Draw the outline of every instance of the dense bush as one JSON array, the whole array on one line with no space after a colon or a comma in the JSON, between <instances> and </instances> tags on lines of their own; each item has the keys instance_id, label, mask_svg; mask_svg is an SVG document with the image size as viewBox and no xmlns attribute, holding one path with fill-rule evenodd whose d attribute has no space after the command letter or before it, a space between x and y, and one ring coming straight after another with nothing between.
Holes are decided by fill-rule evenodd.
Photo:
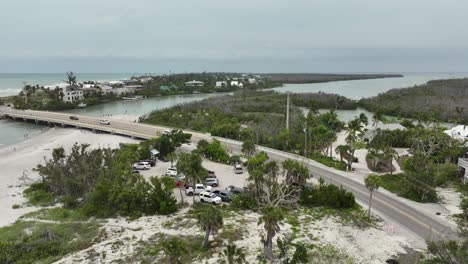
<instances>
[{"instance_id":1,"label":"dense bush","mask_svg":"<svg viewBox=\"0 0 468 264\"><path fill-rule=\"evenodd\" d=\"M32 222L18 222L9 226L0 228L0 263L4 264L17 263L23 264L30 263L51 263L59 259L69 253L87 248L91 245L99 230L98 226L94 223L72 223L56 224Z\"/></svg>"},{"instance_id":2,"label":"dense bush","mask_svg":"<svg viewBox=\"0 0 468 264\"><path fill-rule=\"evenodd\" d=\"M253 197L247 193L241 193L243 194L236 195L232 198L231 205L233 208L241 210L251 210L256 208L257 207L257 203Z\"/></svg>"},{"instance_id":3,"label":"dense bush","mask_svg":"<svg viewBox=\"0 0 468 264\"><path fill-rule=\"evenodd\" d=\"M37 169L43 180L26 191L26 197L31 197L33 201L42 200L48 197L57 197L63 202L65 207L71 208L78 207L83 207L85 214L101 217L108 217L118 215L133 217L138 217L142 215L163 214L168 214L176 211L176 200L172 191L175 185L171 178L151 178L149 183L141 175L131 173L132 165L138 155L138 147L127 145L118 150L103 149L89 150L87 145L74 145L70 154L66 155L62 148L53 149L52 159L46 161L45 165L38 165Z\"/></svg>"},{"instance_id":4,"label":"dense bush","mask_svg":"<svg viewBox=\"0 0 468 264\"><path fill-rule=\"evenodd\" d=\"M318 188L306 188L301 192L300 199L300 204L305 206L312 207L322 206L327 207L338 209L345 208L353 208L356 204L354 195L350 192L340 187L330 184L326 184L322 183Z\"/></svg>"},{"instance_id":5,"label":"dense bush","mask_svg":"<svg viewBox=\"0 0 468 264\"><path fill-rule=\"evenodd\" d=\"M45 184L41 183L34 183L28 188L23 192L24 196L28 199L29 203L33 205L45 206L49 205L53 203L55 199L54 199L53 195L47 192L47 187Z\"/></svg>"}]
</instances>

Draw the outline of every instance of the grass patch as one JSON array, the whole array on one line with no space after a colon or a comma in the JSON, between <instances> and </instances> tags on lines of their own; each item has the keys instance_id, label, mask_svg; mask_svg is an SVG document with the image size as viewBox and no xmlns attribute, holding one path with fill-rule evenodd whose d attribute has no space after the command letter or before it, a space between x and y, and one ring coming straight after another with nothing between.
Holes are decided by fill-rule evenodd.
<instances>
[{"instance_id":1,"label":"grass patch","mask_svg":"<svg viewBox=\"0 0 468 264\"><path fill-rule=\"evenodd\" d=\"M142 242L138 252L131 257L131 259L123 259L123 263L128 263L129 260L144 263L168 263L168 256L166 256L163 250L163 242L175 238L179 241L179 244L183 244L186 249L186 252L176 255L180 256L182 263L204 263L204 260L211 257L214 252L214 246L213 245L215 241L211 241L211 245L207 248L201 246L203 240L203 236L172 236L159 233L154 236L147 242Z\"/></svg>"},{"instance_id":2,"label":"grass patch","mask_svg":"<svg viewBox=\"0 0 468 264\"><path fill-rule=\"evenodd\" d=\"M385 174L387 175L380 176L381 180L381 187L401 197L407 198L407 199L418 202L422 203L433 202L435 201L432 201L422 200L420 195L417 194L413 192L408 191L406 187L407 182L401 179L402 175L400 174L393 174L395 175Z\"/></svg>"},{"instance_id":3,"label":"grass patch","mask_svg":"<svg viewBox=\"0 0 468 264\"><path fill-rule=\"evenodd\" d=\"M228 242L239 241L237 240L242 240L244 235L247 231L241 226L239 227L232 224L225 224L222 229L220 233L216 236L217 239L224 240L228 240Z\"/></svg>"},{"instance_id":4,"label":"grass patch","mask_svg":"<svg viewBox=\"0 0 468 264\"><path fill-rule=\"evenodd\" d=\"M51 263L70 253L88 248L93 242L98 233L99 227L96 223L71 223L55 224L27 221L20 221L9 226L0 228L0 263Z\"/></svg>"},{"instance_id":5,"label":"grass patch","mask_svg":"<svg viewBox=\"0 0 468 264\"><path fill-rule=\"evenodd\" d=\"M332 167L339 170L346 171L346 163L344 162L338 161L330 157L319 154L312 154L314 155L309 155L308 159L309 158L316 161L329 167Z\"/></svg>"},{"instance_id":6,"label":"grass patch","mask_svg":"<svg viewBox=\"0 0 468 264\"><path fill-rule=\"evenodd\" d=\"M24 190L23 194L28 200L29 204L36 206L49 206L54 204L55 200L52 194L48 193L44 184L40 183L35 183L30 186L30 187L25 190Z\"/></svg>"},{"instance_id":7,"label":"grass patch","mask_svg":"<svg viewBox=\"0 0 468 264\"><path fill-rule=\"evenodd\" d=\"M42 220L59 221L64 221L62 222L71 221L85 221L90 218L80 209L75 209L75 210L56 207L58 208L46 208L23 215L22 218L33 218Z\"/></svg>"}]
</instances>

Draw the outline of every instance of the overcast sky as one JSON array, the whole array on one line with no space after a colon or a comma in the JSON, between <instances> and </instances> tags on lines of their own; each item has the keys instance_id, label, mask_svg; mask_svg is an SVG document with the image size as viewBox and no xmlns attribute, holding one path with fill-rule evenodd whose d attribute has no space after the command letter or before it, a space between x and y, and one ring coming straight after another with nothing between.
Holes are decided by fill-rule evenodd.
<instances>
[{"instance_id":1,"label":"overcast sky","mask_svg":"<svg viewBox=\"0 0 468 264\"><path fill-rule=\"evenodd\" d=\"M294 71L307 72L381 72L468 71L468 0L243 0L124 0L0 0L0 72L61 72L72 69L81 72L133 72L231 71L282 72Z\"/></svg>"}]
</instances>

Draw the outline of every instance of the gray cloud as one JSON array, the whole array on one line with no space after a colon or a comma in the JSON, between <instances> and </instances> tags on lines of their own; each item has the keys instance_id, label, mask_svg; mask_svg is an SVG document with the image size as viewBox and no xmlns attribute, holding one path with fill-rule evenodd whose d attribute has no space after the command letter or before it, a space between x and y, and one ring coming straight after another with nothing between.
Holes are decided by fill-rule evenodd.
<instances>
[{"instance_id":1,"label":"gray cloud","mask_svg":"<svg viewBox=\"0 0 468 264\"><path fill-rule=\"evenodd\" d=\"M427 61L419 66L429 70L426 62L441 63L445 70L468 70L467 66L457 63L460 58L466 59L468 47L468 29L465 15L468 10L468 2L459 0L271 0L235 0L175 0L171 1L139 0L130 1L116 0L40 0L4 0L0 5L0 70L10 71L30 60L32 64L45 61L44 70L55 71L61 64L53 61L98 61L104 67L113 60L139 61L148 67L161 61L188 61L204 63L200 68L215 66L214 61L255 61L258 68L262 68L262 63L287 61L304 67L303 72L311 68L303 61L326 60L322 63L338 70L340 62L349 65L345 60L350 57L354 58L363 70L370 68L388 68L382 66L372 67L384 58L393 61L394 71L399 71L399 66L418 65L417 60ZM159 69L165 65L151 66Z\"/></svg>"}]
</instances>

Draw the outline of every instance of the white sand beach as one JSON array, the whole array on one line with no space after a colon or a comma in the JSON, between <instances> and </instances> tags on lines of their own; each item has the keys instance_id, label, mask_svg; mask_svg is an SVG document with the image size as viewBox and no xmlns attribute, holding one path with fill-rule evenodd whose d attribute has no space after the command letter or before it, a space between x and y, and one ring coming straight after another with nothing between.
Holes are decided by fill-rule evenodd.
<instances>
[{"instance_id":1,"label":"white sand beach","mask_svg":"<svg viewBox=\"0 0 468 264\"><path fill-rule=\"evenodd\" d=\"M0 147L0 227L14 222L18 217L38 208L22 206L25 201L21 194L23 190L27 187L21 179L24 175L33 180L38 179L38 174L33 169L38 164L44 161L44 157L50 157L52 149L61 146L68 150L76 143L80 144L85 143L90 144L90 148L107 147L116 148L121 143L126 143L137 142L137 140L120 136L105 134L96 134L86 130L81 130L61 128L51 128L45 130L41 133L14 145L4 145ZM22 208L15 209L11 209L14 204L20 205Z\"/></svg>"}]
</instances>

